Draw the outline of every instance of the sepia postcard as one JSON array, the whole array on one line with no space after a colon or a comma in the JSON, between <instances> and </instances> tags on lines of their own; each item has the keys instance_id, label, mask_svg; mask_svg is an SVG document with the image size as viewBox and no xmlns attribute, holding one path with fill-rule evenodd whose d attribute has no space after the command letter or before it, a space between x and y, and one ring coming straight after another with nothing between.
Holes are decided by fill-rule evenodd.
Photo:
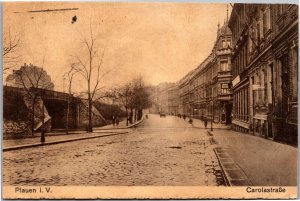
<instances>
[{"instance_id":1,"label":"sepia postcard","mask_svg":"<svg viewBox=\"0 0 300 201\"><path fill-rule=\"evenodd\" d=\"M294 199L298 197L298 54L299 46L298 4L281 4L174 2L3 2L2 6L3 32L2 62L3 82L2 172L3 199Z\"/></svg>"}]
</instances>

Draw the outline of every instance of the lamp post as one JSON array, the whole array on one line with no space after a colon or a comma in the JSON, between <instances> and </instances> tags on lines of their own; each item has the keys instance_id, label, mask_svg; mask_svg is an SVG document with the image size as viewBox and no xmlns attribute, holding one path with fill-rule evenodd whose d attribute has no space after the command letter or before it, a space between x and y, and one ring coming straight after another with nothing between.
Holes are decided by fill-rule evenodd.
<instances>
[{"instance_id":1,"label":"lamp post","mask_svg":"<svg viewBox=\"0 0 300 201\"><path fill-rule=\"evenodd\" d=\"M42 120L41 135L41 140L40 138L41 143L44 143L45 141L45 130L44 117L45 119L44 110L44 106L45 108L43 97L44 99L44 89L42 92L42 98L41 96L42 104Z\"/></svg>"},{"instance_id":2,"label":"lamp post","mask_svg":"<svg viewBox=\"0 0 300 201\"><path fill-rule=\"evenodd\" d=\"M214 117L213 112L214 108L213 107L213 101L212 99L211 110L211 131L213 131L213 115Z\"/></svg>"}]
</instances>

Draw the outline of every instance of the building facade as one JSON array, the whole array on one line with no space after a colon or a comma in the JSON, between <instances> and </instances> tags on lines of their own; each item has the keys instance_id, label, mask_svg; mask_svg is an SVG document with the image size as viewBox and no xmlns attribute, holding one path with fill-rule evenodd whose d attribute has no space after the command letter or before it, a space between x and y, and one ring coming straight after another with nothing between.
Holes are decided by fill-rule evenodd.
<instances>
[{"instance_id":1,"label":"building facade","mask_svg":"<svg viewBox=\"0 0 300 201\"><path fill-rule=\"evenodd\" d=\"M179 101L178 97L179 95L178 86L175 82L174 86L170 87L167 92L168 94L168 113L172 115L178 115L179 113Z\"/></svg>"},{"instance_id":2,"label":"building facade","mask_svg":"<svg viewBox=\"0 0 300 201\"><path fill-rule=\"evenodd\" d=\"M150 97L152 104L150 111L152 113L158 113L162 112L167 113L171 113L170 107L171 108L172 108L176 107L175 102L171 101L175 98L171 96L174 96L176 92L175 87L173 93L169 93L172 92L168 90L172 89L175 85L175 83L161 83L155 87L150 96Z\"/></svg>"},{"instance_id":3,"label":"building facade","mask_svg":"<svg viewBox=\"0 0 300 201\"><path fill-rule=\"evenodd\" d=\"M190 101L191 97L191 90L192 86L191 85L191 79L196 71L198 69L195 69L191 71L181 79L178 83L179 101L179 114L188 116L192 114Z\"/></svg>"},{"instance_id":4,"label":"building facade","mask_svg":"<svg viewBox=\"0 0 300 201\"><path fill-rule=\"evenodd\" d=\"M298 71L298 6L290 4L234 4L229 22L229 26L232 32L233 49L232 60L232 66L233 79L232 83L233 97L233 129L239 131L250 133L272 139L278 139L292 142L297 140L297 110L298 106L297 93Z\"/></svg>"},{"instance_id":5,"label":"building facade","mask_svg":"<svg viewBox=\"0 0 300 201\"><path fill-rule=\"evenodd\" d=\"M205 118L212 120L217 123L222 123L231 124L231 118L232 100L231 91L231 83L232 79L231 70L231 31L228 26L228 20L226 20L221 28L218 25L217 37L212 50L210 54L198 67L187 74L179 83L180 102L182 106L181 113L201 119Z\"/></svg>"}]
</instances>

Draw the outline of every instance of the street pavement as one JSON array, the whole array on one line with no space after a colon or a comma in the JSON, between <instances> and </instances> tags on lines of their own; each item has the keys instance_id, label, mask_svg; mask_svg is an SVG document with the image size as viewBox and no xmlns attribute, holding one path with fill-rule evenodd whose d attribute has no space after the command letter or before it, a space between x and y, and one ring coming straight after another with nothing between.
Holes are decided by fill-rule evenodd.
<instances>
[{"instance_id":1,"label":"street pavement","mask_svg":"<svg viewBox=\"0 0 300 201\"><path fill-rule=\"evenodd\" d=\"M258 186L273 185L297 185L297 148L258 137L225 129L220 125L215 124L214 131L210 134L203 127L203 122L198 120L190 124L185 120L173 116L161 117L157 115L149 115L149 117L136 127L126 129L129 133L71 142L60 144L9 151L3 153L3 185L94 185L98 186L109 185L136 185L140 186L151 185L190 186L194 185L201 186L208 186L225 185L224 177L221 173L221 166L224 170L227 164L223 163L219 165L218 159L214 151L218 154L219 160L221 155L233 165L227 167L236 169L231 174L238 176L242 175L244 183L239 185L254 185ZM108 131L98 130L101 135Z\"/></svg>"},{"instance_id":2,"label":"street pavement","mask_svg":"<svg viewBox=\"0 0 300 201\"><path fill-rule=\"evenodd\" d=\"M20 150L9 151L3 153L3 185L10 185L120 185L176 185L180 186L195 185L199 186L204 185L209 186L224 185L224 181L220 175L220 168L207 134L205 130L196 129L183 120L176 117L168 116L165 118L161 118L157 115L149 115L149 119L145 119L137 128L133 128L130 133L126 134L91 139L47 146L37 147Z\"/></svg>"}]
</instances>

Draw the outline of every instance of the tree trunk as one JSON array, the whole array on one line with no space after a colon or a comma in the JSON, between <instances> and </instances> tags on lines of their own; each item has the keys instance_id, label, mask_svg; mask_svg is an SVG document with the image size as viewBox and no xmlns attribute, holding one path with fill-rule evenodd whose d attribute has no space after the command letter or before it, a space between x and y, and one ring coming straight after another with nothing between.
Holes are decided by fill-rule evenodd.
<instances>
[{"instance_id":1,"label":"tree trunk","mask_svg":"<svg viewBox=\"0 0 300 201\"><path fill-rule=\"evenodd\" d=\"M130 111L131 109L130 116L130 124L134 123L132 122L133 120L133 109L131 107Z\"/></svg>"},{"instance_id":2,"label":"tree trunk","mask_svg":"<svg viewBox=\"0 0 300 201\"><path fill-rule=\"evenodd\" d=\"M68 134L69 128L69 118L70 104L70 99L69 101L70 97L68 97L67 109L67 113L66 126L66 134Z\"/></svg>"},{"instance_id":3,"label":"tree trunk","mask_svg":"<svg viewBox=\"0 0 300 201\"><path fill-rule=\"evenodd\" d=\"M126 126L128 126L128 122L129 120L128 115L128 111L127 107L125 108L126 112Z\"/></svg>"},{"instance_id":4,"label":"tree trunk","mask_svg":"<svg viewBox=\"0 0 300 201\"><path fill-rule=\"evenodd\" d=\"M34 135L34 126L35 112L35 105L36 99L34 96L32 104L32 118L31 122L32 120L31 125L31 133L33 137Z\"/></svg>"},{"instance_id":5,"label":"tree trunk","mask_svg":"<svg viewBox=\"0 0 300 201\"><path fill-rule=\"evenodd\" d=\"M92 104L91 95L89 92L88 97L88 132L93 132L92 119Z\"/></svg>"},{"instance_id":6,"label":"tree trunk","mask_svg":"<svg viewBox=\"0 0 300 201\"><path fill-rule=\"evenodd\" d=\"M138 111L138 115L137 119L140 120L142 119L142 115L143 115L142 109L139 109Z\"/></svg>"}]
</instances>

